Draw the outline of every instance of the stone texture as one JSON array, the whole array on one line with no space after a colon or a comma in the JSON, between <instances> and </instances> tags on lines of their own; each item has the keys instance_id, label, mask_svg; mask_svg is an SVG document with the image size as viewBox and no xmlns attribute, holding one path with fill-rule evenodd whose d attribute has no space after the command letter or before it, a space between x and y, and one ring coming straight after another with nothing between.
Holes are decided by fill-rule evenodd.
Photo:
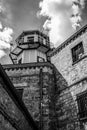
<instances>
[{"instance_id":1,"label":"stone texture","mask_svg":"<svg viewBox=\"0 0 87 130\"><path fill-rule=\"evenodd\" d=\"M31 130L30 126L29 125L23 114L18 107L14 102L13 99L12 99L4 88L5 85L3 80L0 76L0 130L15 130L17 127L17 129L26 130L24 129L29 130L29 129ZM6 87L8 87L7 85Z\"/></svg>"},{"instance_id":2,"label":"stone texture","mask_svg":"<svg viewBox=\"0 0 87 130\"><path fill-rule=\"evenodd\" d=\"M86 129L84 127L86 123L87 122L82 121L82 122L79 121L79 117L78 113L79 111L77 101L77 94L79 94L83 92L87 91L87 56L87 32L84 33L74 40L72 40L72 42L64 48L58 53L51 57L52 64L53 63L56 67L58 71L59 71L66 81L68 85L67 87L66 83L64 88L64 80L61 82L63 83L62 88L59 82L58 78L57 79L57 86L56 101L56 111L57 115L58 123L59 130L82 130ZM80 43L81 41L83 44L84 49L84 53L83 58L85 55L85 58L84 58L75 64L73 64L72 57L71 49L76 45ZM59 83L59 86L58 84Z\"/></svg>"},{"instance_id":3,"label":"stone texture","mask_svg":"<svg viewBox=\"0 0 87 130\"><path fill-rule=\"evenodd\" d=\"M50 65L52 66L34 67L30 67L32 68L26 67L26 69L22 67L22 68L15 69L15 66L14 69L7 69L5 70L8 75L10 78L16 89L21 88L23 88L23 92L22 99L26 106L28 110L31 114L33 118L37 123L41 130L57 130L58 124L57 120L58 120L56 116L56 92L58 91L59 87L61 88L65 88L67 85L66 81L64 79L60 73L59 73L55 67L56 66Z\"/></svg>"},{"instance_id":4,"label":"stone texture","mask_svg":"<svg viewBox=\"0 0 87 130\"><path fill-rule=\"evenodd\" d=\"M81 42L83 43L84 51L84 56L87 56L87 32L84 33L76 39L74 40L68 45L60 51L60 52L53 56L51 58L52 63L55 65L58 70L63 76L67 82L69 86L70 85L74 83L82 78L86 77L87 75L87 57L82 60L79 62L73 65L71 64L73 64L72 57L71 48L72 48L76 45Z\"/></svg>"}]
</instances>

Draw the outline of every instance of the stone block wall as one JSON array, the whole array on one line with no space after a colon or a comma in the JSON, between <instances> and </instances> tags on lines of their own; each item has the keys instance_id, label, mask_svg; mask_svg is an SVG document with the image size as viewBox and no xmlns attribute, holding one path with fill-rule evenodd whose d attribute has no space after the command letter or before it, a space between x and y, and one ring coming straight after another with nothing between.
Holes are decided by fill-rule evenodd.
<instances>
[{"instance_id":1,"label":"stone block wall","mask_svg":"<svg viewBox=\"0 0 87 130\"><path fill-rule=\"evenodd\" d=\"M84 33L83 33L76 38L75 38L71 41L65 47L55 54L53 54L51 58L51 62L55 65L58 70L63 76L67 82L69 86L74 83L83 78L87 76L87 32L86 32ZM71 49L75 46L80 43L81 41L83 44L84 50L84 54L82 60L81 60L75 64L73 64Z\"/></svg>"},{"instance_id":2,"label":"stone block wall","mask_svg":"<svg viewBox=\"0 0 87 130\"><path fill-rule=\"evenodd\" d=\"M62 89L67 87L67 83L66 82L62 76L55 67L54 65L46 63L42 63L42 64L38 66L39 63L38 63L35 65L30 67L29 63L26 67L26 64L24 64L20 65L20 67L17 65L12 65L12 67L7 66L9 67L4 66L4 68L9 77L14 85L16 89L22 88L23 90L22 99L26 106L28 110L31 114L33 118L36 122L40 128L42 130L57 130L58 128L58 118L56 114L56 109L57 105L56 104L58 97L59 93L56 92L59 92L59 89Z\"/></svg>"},{"instance_id":3,"label":"stone block wall","mask_svg":"<svg viewBox=\"0 0 87 130\"><path fill-rule=\"evenodd\" d=\"M83 92L87 91L87 31L83 32L80 36L79 34L77 38L74 37L71 41L70 39L70 44L68 41L67 45L58 52L53 54L51 58L52 63L54 64L57 69L61 74L64 78L68 84L68 86L64 86L64 82L61 88L61 85L59 84L58 86L59 81L57 77L57 88L59 88L56 92L56 115L57 117L59 130L86 130L85 125L87 128L86 122L87 124L87 120L83 121L84 120L80 121L79 114L79 109L77 99L77 95ZM84 50L84 54L81 60L80 59L77 63L73 64L71 49L75 46L80 43L81 41L83 44Z\"/></svg>"},{"instance_id":4,"label":"stone block wall","mask_svg":"<svg viewBox=\"0 0 87 130\"><path fill-rule=\"evenodd\" d=\"M57 94L59 93L55 93L59 96L57 96L56 109L56 113L58 120L58 124L59 130L85 130L85 124L87 128L87 120L83 121L85 120L81 120L80 122L79 110L77 98L77 95L82 93L83 92L87 92L87 79L84 80L74 85L69 88L67 88L59 92L61 93Z\"/></svg>"},{"instance_id":5,"label":"stone block wall","mask_svg":"<svg viewBox=\"0 0 87 130\"><path fill-rule=\"evenodd\" d=\"M53 89L54 85L53 79L54 79L52 71L52 67L48 66L40 67L34 66L36 67L31 67L27 66L29 67L22 67L11 69L6 69L6 72L10 78L16 89L18 89L22 88L23 90L22 99L31 115L36 122L38 126L39 126L41 130L42 128L46 130L50 129L49 122L50 122L50 118L49 114L50 110L49 105L50 100L49 97L50 97L49 90L50 92L52 87Z\"/></svg>"},{"instance_id":6,"label":"stone block wall","mask_svg":"<svg viewBox=\"0 0 87 130\"><path fill-rule=\"evenodd\" d=\"M69 87L68 86L66 81L56 68L55 66L51 64L51 66L44 66L28 67L30 66L25 67L22 65L21 67L17 68L15 67L8 69L4 67L6 71L14 85L16 89L21 88L23 88L23 92L22 99L24 102L27 108L31 114L33 118L36 122L40 128L42 130L66 130L84 130L84 125L81 121L80 123L78 113L79 112L78 107L77 100L77 94L81 92L86 91L86 85L87 85L86 81L80 82Z\"/></svg>"},{"instance_id":7,"label":"stone block wall","mask_svg":"<svg viewBox=\"0 0 87 130\"><path fill-rule=\"evenodd\" d=\"M29 129L31 130L31 128L29 124L21 111L16 104L12 98L11 93L10 95L9 90L7 93L7 90L5 88L7 87L2 78L1 76L0 79L0 130L29 130Z\"/></svg>"}]
</instances>

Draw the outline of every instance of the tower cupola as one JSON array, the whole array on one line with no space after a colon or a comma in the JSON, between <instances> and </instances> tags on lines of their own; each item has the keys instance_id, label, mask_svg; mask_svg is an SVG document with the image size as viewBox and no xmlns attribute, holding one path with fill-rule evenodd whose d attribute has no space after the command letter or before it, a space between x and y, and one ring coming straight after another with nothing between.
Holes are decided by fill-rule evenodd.
<instances>
[{"instance_id":1,"label":"tower cupola","mask_svg":"<svg viewBox=\"0 0 87 130\"><path fill-rule=\"evenodd\" d=\"M50 49L50 46L49 37L41 32L36 30L32 30L34 31L24 31L16 40L16 45L15 49L12 50L10 54L10 56L12 60L13 63L15 64L20 63L18 64L25 63L40 62L47 62L48 60L47 53Z\"/></svg>"}]
</instances>

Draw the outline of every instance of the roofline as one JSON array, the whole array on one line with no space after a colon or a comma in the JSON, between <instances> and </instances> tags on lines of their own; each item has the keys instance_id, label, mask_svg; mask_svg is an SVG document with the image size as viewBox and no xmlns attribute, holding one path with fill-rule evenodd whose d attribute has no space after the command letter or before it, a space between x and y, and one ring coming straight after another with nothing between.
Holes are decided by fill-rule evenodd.
<instances>
[{"instance_id":1,"label":"roofline","mask_svg":"<svg viewBox=\"0 0 87 130\"><path fill-rule=\"evenodd\" d=\"M24 31L17 37L15 41L17 40L25 34L27 33L32 34L36 32L37 33L42 35L46 38L49 38L46 34L38 30L27 30L25 31Z\"/></svg>"},{"instance_id":2,"label":"roofline","mask_svg":"<svg viewBox=\"0 0 87 130\"><path fill-rule=\"evenodd\" d=\"M25 106L25 105L18 95L17 94L15 89L12 83L7 75L3 69L2 65L0 63L0 74L3 79L3 80L5 84L3 87L4 87L4 88L13 100L17 106L21 111L24 116L33 130L38 130L38 129L35 122L34 121L30 114Z\"/></svg>"},{"instance_id":3,"label":"roofline","mask_svg":"<svg viewBox=\"0 0 87 130\"><path fill-rule=\"evenodd\" d=\"M7 68L7 70L12 69L14 70L15 69L19 70L18 69L28 68L32 68L39 67L37 68L41 67L39 68L47 66L53 68L54 67L53 64L52 64L48 62L33 62L35 63L30 63L16 64L11 64L3 65L3 67L6 71Z\"/></svg>"},{"instance_id":4,"label":"roofline","mask_svg":"<svg viewBox=\"0 0 87 130\"><path fill-rule=\"evenodd\" d=\"M75 33L72 35L59 46L55 49L54 48L53 53L52 51L50 55L51 57L57 54L58 53L67 46L73 41L77 38L80 36L78 35L81 35L86 32L87 28L87 24L84 26Z\"/></svg>"}]
</instances>

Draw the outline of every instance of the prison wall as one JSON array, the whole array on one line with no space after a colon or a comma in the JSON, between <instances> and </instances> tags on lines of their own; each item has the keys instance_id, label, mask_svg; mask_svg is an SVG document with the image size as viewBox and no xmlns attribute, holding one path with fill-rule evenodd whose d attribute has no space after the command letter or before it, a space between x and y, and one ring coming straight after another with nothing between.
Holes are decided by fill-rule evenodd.
<instances>
[{"instance_id":1,"label":"prison wall","mask_svg":"<svg viewBox=\"0 0 87 130\"><path fill-rule=\"evenodd\" d=\"M66 81L68 85L68 87L64 87L60 89L57 93L59 93L57 98L56 107L57 111L56 109L58 120L59 126L59 130L85 130L87 126L86 124L87 120L86 118L84 121L83 117L81 120L80 117L80 113L79 113L81 105L80 107L78 104L78 95L80 95L85 92L86 94L87 90L87 29L85 28L83 28L83 29L79 31L68 39L56 49L52 52L50 56L51 56L51 62L54 64L58 71L59 71ZM80 43L84 44L83 45L84 52L79 59L75 62L73 62L72 49L73 48L79 44ZM86 100L85 98L84 100ZM84 98L84 95L83 96Z\"/></svg>"},{"instance_id":2,"label":"prison wall","mask_svg":"<svg viewBox=\"0 0 87 130\"><path fill-rule=\"evenodd\" d=\"M57 123L58 123L56 115L56 110L55 102L56 104L55 97L55 93L57 89L56 82L56 73L54 65L53 65L49 63L32 63L30 64L12 65L7 65L3 66L7 74L12 82L14 86L18 92L19 96L21 95L21 97L25 105L40 129L47 130L57 130ZM59 83L62 88L63 85L63 80L64 80L61 74L58 71L57 75Z\"/></svg>"}]
</instances>

